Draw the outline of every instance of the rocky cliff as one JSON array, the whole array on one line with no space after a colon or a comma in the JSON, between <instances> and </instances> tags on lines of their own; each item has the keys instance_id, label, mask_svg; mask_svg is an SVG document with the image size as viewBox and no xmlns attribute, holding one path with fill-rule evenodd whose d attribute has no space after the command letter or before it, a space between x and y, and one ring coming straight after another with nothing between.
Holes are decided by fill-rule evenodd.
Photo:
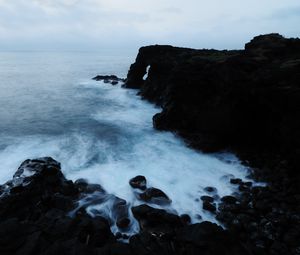
<instances>
[{"instance_id":1,"label":"rocky cliff","mask_svg":"<svg viewBox=\"0 0 300 255\"><path fill-rule=\"evenodd\" d=\"M249 248L251 254L299 254L300 250L300 216L300 174L299 170L300 142L300 39L288 39L278 34L259 35L245 45L243 50L222 51L212 50L198 50L156 45L141 48L135 62L131 65L124 87L138 89L141 97L162 107L162 111L153 117L153 124L156 129L172 131L184 138L187 143L194 148L206 151L230 150L238 154L244 163L252 166L252 177L267 182L267 186L263 188L240 186L241 197L238 203L228 204L218 206L217 219L223 223L231 233L234 233L244 246Z\"/></svg>"},{"instance_id":2,"label":"rocky cliff","mask_svg":"<svg viewBox=\"0 0 300 255\"><path fill-rule=\"evenodd\" d=\"M162 106L162 112L153 117L154 128L174 131L186 139L192 146L204 150L215 151L221 149L233 148L276 149L276 151L298 149L300 144L300 124L299 120L300 106L300 39L287 39L278 34L270 34L255 37L251 42L247 43L244 50L234 51L199 50L156 45L141 48L134 64L132 64L129 70L125 87L130 88L138 88L142 97ZM147 71L147 79L143 79Z\"/></svg>"}]
</instances>

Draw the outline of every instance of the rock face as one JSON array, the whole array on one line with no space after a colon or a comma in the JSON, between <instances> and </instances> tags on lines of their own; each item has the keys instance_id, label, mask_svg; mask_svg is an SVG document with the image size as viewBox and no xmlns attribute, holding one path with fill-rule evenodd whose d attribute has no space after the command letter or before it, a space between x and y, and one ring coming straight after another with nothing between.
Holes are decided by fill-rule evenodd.
<instances>
[{"instance_id":1,"label":"rock face","mask_svg":"<svg viewBox=\"0 0 300 255\"><path fill-rule=\"evenodd\" d=\"M175 131L186 139L192 146L205 150L217 150L225 148L263 148L277 148L282 149L299 148L300 140L300 124L299 120L300 106L300 39L286 39L278 34L270 34L256 37L245 46L245 50L233 51L199 50L156 45L141 48L135 62L130 68L125 85L128 88L138 88L142 97L162 106L163 110L153 117L154 128ZM148 79L142 80L149 66Z\"/></svg>"},{"instance_id":2,"label":"rock face","mask_svg":"<svg viewBox=\"0 0 300 255\"><path fill-rule=\"evenodd\" d=\"M233 178L229 181L240 193L240 197L229 196L221 198L219 206L214 205L211 198L203 197L203 208L216 213L217 217L228 229L229 236L234 237L252 254L300 254L300 217L299 199L300 195L300 166L299 162L300 150L300 39L287 39L278 34L269 34L256 37L245 45L245 49L232 51L200 50L157 45L140 48L136 61L131 65L124 87L138 89L140 96L162 107L162 112L153 116L153 124L156 129L173 131L185 139L188 144L194 148L206 151L216 151L228 149L238 154L244 163L252 167L252 178L269 183L267 187L253 187L251 182ZM144 79L146 73L148 78Z\"/></svg>"}]
</instances>

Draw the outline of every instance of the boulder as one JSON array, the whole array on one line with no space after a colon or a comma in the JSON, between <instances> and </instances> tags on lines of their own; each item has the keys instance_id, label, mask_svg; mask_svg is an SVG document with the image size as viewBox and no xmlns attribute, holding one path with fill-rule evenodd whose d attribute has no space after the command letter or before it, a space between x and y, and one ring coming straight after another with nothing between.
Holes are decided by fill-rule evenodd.
<instances>
[{"instance_id":1,"label":"boulder","mask_svg":"<svg viewBox=\"0 0 300 255\"><path fill-rule=\"evenodd\" d=\"M145 177L140 175L139 175L135 177L131 179L130 179L129 183L132 188L143 190L146 190L147 186L147 182Z\"/></svg>"},{"instance_id":2,"label":"boulder","mask_svg":"<svg viewBox=\"0 0 300 255\"><path fill-rule=\"evenodd\" d=\"M169 204L172 202L168 196L162 191L160 189L154 188L149 188L144 191L146 192L144 192L139 195L140 199L146 202L148 202L158 204Z\"/></svg>"},{"instance_id":3,"label":"boulder","mask_svg":"<svg viewBox=\"0 0 300 255\"><path fill-rule=\"evenodd\" d=\"M124 83L125 79L120 78L115 75L98 75L94 77L93 80L99 81L103 81L105 83L110 83L112 85L116 85L120 82Z\"/></svg>"},{"instance_id":4,"label":"boulder","mask_svg":"<svg viewBox=\"0 0 300 255\"><path fill-rule=\"evenodd\" d=\"M213 203L207 201L204 201L203 204L203 209L207 211L213 212L213 214L216 210L216 205L217 204Z\"/></svg>"}]
</instances>

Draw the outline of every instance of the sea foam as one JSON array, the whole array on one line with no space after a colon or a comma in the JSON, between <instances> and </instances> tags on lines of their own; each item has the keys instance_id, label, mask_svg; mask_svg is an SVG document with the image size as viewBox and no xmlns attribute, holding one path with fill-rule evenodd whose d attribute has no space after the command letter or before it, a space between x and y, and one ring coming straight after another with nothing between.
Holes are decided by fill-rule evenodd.
<instances>
[{"instance_id":1,"label":"sea foam","mask_svg":"<svg viewBox=\"0 0 300 255\"><path fill-rule=\"evenodd\" d=\"M172 201L171 205L161 206L150 204L152 206L165 209L171 212L179 214L190 214L193 223L201 219L215 222L214 216L203 210L200 197L206 194L204 187L211 186L216 188L219 196L229 195L236 190L229 182L229 177L246 178L247 170L234 155L228 153L216 154L205 154L187 147L182 140L170 132L162 132L152 129L152 116L162 110L143 100L136 95L137 91L124 89L120 85L115 86L93 81L86 81L78 84L79 91L86 90L91 90L96 92L100 102L108 107L102 107L90 114L89 118L98 123L94 128L106 126L105 131L96 136L97 130L91 133L85 130L75 129L62 135L45 135L25 136L19 139L14 138L12 144L7 137L7 145L0 153L0 179L2 183L9 179L23 159L45 156L50 156L61 162L63 171L67 178L74 180L85 177L89 182L100 184L108 193L126 200L131 207L142 203L137 197L136 191L131 188L128 182L132 178L138 175L144 175L147 179L148 187L159 188L167 194ZM108 198L105 203L90 206L89 211L96 209L100 212L111 213L111 204ZM138 229L137 224L132 217L132 224L129 233L135 233ZM117 229L115 225L112 228L115 233Z\"/></svg>"}]
</instances>

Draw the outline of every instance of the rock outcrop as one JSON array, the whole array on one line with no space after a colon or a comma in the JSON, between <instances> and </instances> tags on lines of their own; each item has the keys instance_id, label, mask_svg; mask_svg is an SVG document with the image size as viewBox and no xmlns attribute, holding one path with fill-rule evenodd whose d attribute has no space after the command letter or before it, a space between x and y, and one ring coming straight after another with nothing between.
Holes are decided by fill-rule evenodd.
<instances>
[{"instance_id":1,"label":"rock outcrop","mask_svg":"<svg viewBox=\"0 0 300 255\"><path fill-rule=\"evenodd\" d=\"M133 214L140 226L140 232L130 237L128 243L119 242L118 239L127 237L119 232L114 235L111 231L111 226L116 224L120 230L127 227L130 223L128 216L128 206L125 200L113 196L113 201L111 211L111 218L99 216L96 211L92 213L87 209L90 205L106 203L108 198L112 196L106 193L100 185L90 184L85 179L80 179L74 182L66 179L62 173L58 162L50 157L24 161L18 169L12 180L0 186L0 255L55 255L59 254L70 255L91 255L104 254L129 255L154 254L158 255L171 254L208 254L212 255L227 254L249 254L242 244L216 224L204 222L188 226L188 216L182 217L169 213L161 209L156 209L146 205L142 205L131 208Z\"/></svg>"},{"instance_id":2,"label":"rock outcrop","mask_svg":"<svg viewBox=\"0 0 300 255\"><path fill-rule=\"evenodd\" d=\"M128 88L138 88L142 97L163 107L163 111L153 117L154 128L174 131L186 139L193 147L211 151L230 148L238 149L245 148L266 148L286 151L300 147L300 124L299 120L300 106L300 39L287 39L278 34L270 34L256 37L245 46L245 50L233 51L199 50L156 45L141 48L135 62L130 68L125 85ZM143 79L148 69L147 78Z\"/></svg>"},{"instance_id":3,"label":"rock outcrop","mask_svg":"<svg viewBox=\"0 0 300 255\"><path fill-rule=\"evenodd\" d=\"M162 107L162 111L153 117L153 124L156 129L173 131L184 139L191 147L205 151L231 150L253 169L251 174L254 179L268 182L266 187L253 187L251 182L235 179L228 180L240 193L238 197L228 196L220 199L221 203L217 206L214 202L214 197L206 196L201 197L204 209L216 213L216 218L226 226L231 236L236 238L250 254L299 254L300 250L300 200L300 173L299 169L300 145L300 39L288 39L278 34L269 34L256 37L245 45L245 50L220 51L214 50L200 50L156 45L141 48L135 62L131 65L124 87L138 89L140 96Z\"/></svg>"},{"instance_id":4,"label":"rock outcrop","mask_svg":"<svg viewBox=\"0 0 300 255\"><path fill-rule=\"evenodd\" d=\"M105 83L110 83L112 85L116 85L120 83L118 82L122 82L122 83L126 80L121 78L120 78L115 75L98 75L94 77L93 80L99 81L103 81Z\"/></svg>"}]
</instances>

